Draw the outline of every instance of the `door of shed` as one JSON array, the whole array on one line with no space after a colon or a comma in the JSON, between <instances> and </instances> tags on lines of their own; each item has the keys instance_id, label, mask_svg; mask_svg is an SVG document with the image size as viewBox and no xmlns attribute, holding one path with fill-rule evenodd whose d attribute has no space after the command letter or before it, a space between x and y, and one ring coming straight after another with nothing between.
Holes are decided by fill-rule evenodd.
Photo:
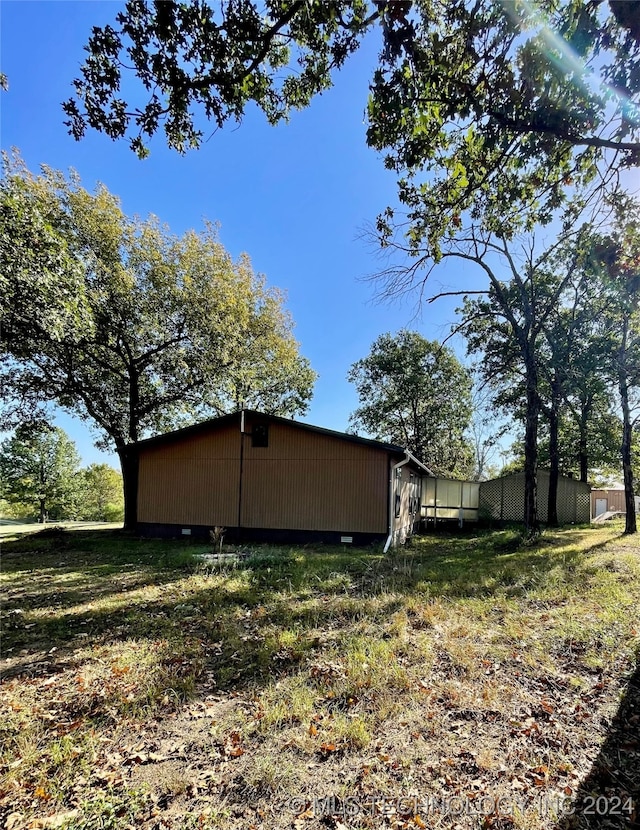
<instances>
[{"instance_id":1,"label":"door of shed","mask_svg":"<svg viewBox=\"0 0 640 830\"><path fill-rule=\"evenodd\" d=\"M607 498L596 498L595 505L595 515L596 517L603 514L603 513L607 512L608 502Z\"/></svg>"}]
</instances>

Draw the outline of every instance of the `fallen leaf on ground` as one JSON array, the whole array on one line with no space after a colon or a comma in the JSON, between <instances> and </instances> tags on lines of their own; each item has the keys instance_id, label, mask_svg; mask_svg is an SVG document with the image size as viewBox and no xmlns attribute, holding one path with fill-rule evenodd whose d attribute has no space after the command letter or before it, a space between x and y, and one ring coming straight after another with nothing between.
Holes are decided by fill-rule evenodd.
<instances>
[{"instance_id":1,"label":"fallen leaf on ground","mask_svg":"<svg viewBox=\"0 0 640 830\"><path fill-rule=\"evenodd\" d=\"M29 830L53 830L62 826L62 825L76 817L81 812L77 809L72 810L59 813L40 819L36 819L28 825Z\"/></svg>"}]
</instances>

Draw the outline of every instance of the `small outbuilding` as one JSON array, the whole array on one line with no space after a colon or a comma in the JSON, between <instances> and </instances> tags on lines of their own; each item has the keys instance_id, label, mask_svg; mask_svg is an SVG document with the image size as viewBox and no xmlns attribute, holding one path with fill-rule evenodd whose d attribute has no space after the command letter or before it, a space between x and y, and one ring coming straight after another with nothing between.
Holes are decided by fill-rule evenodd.
<instances>
[{"instance_id":1,"label":"small outbuilding","mask_svg":"<svg viewBox=\"0 0 640 830\"><path fill-rule=\"evenodd\" d=\"M514 522L524 522L525 478L524 472L516 472L491 480L481 482L479 490L479 511L481 519ZM558 520L559 524L586 523L590 522L590 488L588 484L565 476L559 476L558 484L557 503ZM548 497L550 473L545 470L538 470L537 504L538 520L546 524L548 516Z\"/></svg>"},{"instance_id":2,"label":"small outbuilding","mask_svg":"<svg viewBox=\"0 0 640 830\"><path fill-rule=\"evenodd\" d=\"M402 447L250 410L244 410L139 442L138 529L143 536L164 537L193 536L207 538L214 527L224 527L226 538L251 541L341 543L359 545L384 539L386 547L401 543L420 527L422 480L432 472Z\"/></svg>"},{"instance_id":3,"label":"small outbuilding","mask_svg":"<svg viewBox=\"0 0 640 830\"><path fill-rule=\"evenodd\" d=\"M595 519L599 516L609 512L615 512L626 513L625 490L623 484L619 484L606 488L596 488L591 491L591 517ZM640 504L640 498L636 497L636 510Z\"/></svg>"}]
</instances>

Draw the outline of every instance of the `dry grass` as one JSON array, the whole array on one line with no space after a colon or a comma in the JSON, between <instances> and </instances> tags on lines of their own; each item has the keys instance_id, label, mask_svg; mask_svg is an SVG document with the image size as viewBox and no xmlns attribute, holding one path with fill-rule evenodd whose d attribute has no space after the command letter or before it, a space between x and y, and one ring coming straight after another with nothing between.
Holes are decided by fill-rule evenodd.
<instances>
[{"instance_id":1,"label":"dry grass","mask_svg":"<svg viewBox=\"0 0 640 830\"><path fill-rule=\"evenodd\" d=\"M534 547L521 547L514 531L424 538L387 557L378 551L331 548L259 549L240 565L217 570L201 565L194 555L206 549L189 543L142 542L120 535L61 531L3 543L3 684L0 691L2 741L0 811L5 828L220 828L533 828L631 826L630 804L639 797L638 612L640 605L640 543L614 527L550 532ZM558 814L573 805L573 819Z\"/></svg>"}]
</instances>

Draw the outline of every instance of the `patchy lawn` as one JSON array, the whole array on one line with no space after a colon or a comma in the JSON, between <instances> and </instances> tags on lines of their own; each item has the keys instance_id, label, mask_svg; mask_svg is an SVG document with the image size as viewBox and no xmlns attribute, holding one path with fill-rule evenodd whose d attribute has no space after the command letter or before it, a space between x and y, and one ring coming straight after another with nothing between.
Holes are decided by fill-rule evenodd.
<instances>
[{"instance_id":1,"label":"patchy lawn","mask_svg":"<svg viewBox=\"0 0 640 830\"><path fill-rule=\"evenodd\" d=\"M520 547L513 531L461 536L429 536L385 557L378 549L258 548L237 565L205 565L194 556L208 549L193 543L139 541L120 534L52 530L3 544L3 684L0 688L0 825L7 829L64 827L74 830L106 828L266 828L489 828L632 827L640 796L639 679L640 540L623 536L619 526L549 532L534 547Z\"/></svg>"}]
</instances>

